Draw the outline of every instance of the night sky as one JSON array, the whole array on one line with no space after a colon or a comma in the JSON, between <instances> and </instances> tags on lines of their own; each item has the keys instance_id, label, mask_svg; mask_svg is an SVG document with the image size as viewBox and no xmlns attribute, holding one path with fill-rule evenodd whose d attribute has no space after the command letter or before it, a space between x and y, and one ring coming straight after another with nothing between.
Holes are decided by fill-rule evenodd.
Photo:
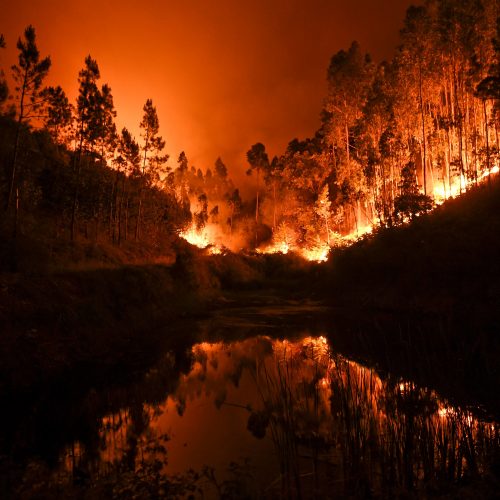
<instances>
[{"instance_id":1,"label":"night sky","mask_svg":"<svg viewBox=\"0 0 500 500\"><path fill-rule=\"evenodd\" d=\"M331 56L355 40L378 61L391 56L397 43L399 30L410 0L176 0L136 0L75 2L64 0L2 0L0 32L5 34L8 49L0 54L0 62L6 73L17 57L15 42L29 23L35 25L41 56L51 55L53 64L47 84L61 85L73 101L77 92L77 75L87 54L98 60L102 83L108 83L112 89L118 114L117 123L119 128L125 125L138 136L143 103L151 97L158 110L162 134L167 143L166 150L171 156L169 164L175 166L178 153L184 149L191 164L204 169L212 166L217 156L221 156L232 172L245 170L245 153L254 142L263 142L271 155L281 153L291 139L311 136L318 127L321 104L326 92L326 72Z\"/></svg>"}]
</instances>

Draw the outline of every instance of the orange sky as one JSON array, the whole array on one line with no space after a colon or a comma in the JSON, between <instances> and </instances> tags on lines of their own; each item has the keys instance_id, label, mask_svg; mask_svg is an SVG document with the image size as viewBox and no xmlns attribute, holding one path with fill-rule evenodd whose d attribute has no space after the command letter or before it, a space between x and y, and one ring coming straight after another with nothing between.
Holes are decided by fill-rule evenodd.
<instances>
[{"instance_id":1,"label":"orange sky","mask_svg":"<svg viewBox=\"0 0 500 500\"><path fill-rule=\"evenodd\" d=\"M391 57L409 0L88 0L78 3L71 0L2 0L0 33L4 33L9 48L0 55L0 62L5 71L17 58L15 42L29 23L36 27L38 44L43 56L51 54L53 65L47 83L62 86L73 101L77 92L77 75L87 54L98 60L103 82L111 85L118 113L117 123L120 128L125 125L137 135L144 101L151 96L158 110L162 134L173 167L181 150L185 150L191 164L204 169L212 166L217 156L221 156L235 177L246 169L245 153L255 142L263 142L271 155L281 153L292 138L311 136L318 127L321 104L326 91L325 76L331 55L356 40L378 60Z\"/></svg>"}]
</instances>

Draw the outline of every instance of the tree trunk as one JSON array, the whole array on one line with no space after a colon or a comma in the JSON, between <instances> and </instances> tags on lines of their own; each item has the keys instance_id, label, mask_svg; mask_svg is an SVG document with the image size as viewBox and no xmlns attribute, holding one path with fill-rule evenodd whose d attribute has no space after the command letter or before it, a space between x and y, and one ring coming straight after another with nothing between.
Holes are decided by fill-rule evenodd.
<instances>
[{"instance_id":1,"label":"tree trunk","mask_svg":"<svg viewBox=\"0 0 500 500\"><path fill-rule=\"evenodd\" d=\"M255 237L255 247L259 246L258 245L258 234L259 214L259 176L260 170L261 169L257 168L257 182L256 203L256 213L255 218L256 216Z\"/></svg>"},{"instance_id":2,"label":"tree trunk","mask_svg":"<svg viewBox=\"0 0 500 500\"><path fill-rule=\"evenodd\" d=\"M259 178L260 170L261 169L257 168L257 182L256 201L256 222L258 225L259 207Z\"/></svg>"},{"instance_id":3,"label":"tree trunk","mask_svg":"<svg viewBox=\"0 0 500 500\"><path fill-rule=\"evenodd\" d=\"M71 221L70 236L71 242L75 242L76 230L76 219L77 213L80 182L81 168L83 139L81 139L79 149L78 157L77 162L76 183L73 198L72 208Z\"/></svg>"},{"instance_id":4,"label":"tree trunk","mask_svg":"<svg viewBox=\"0 0 500 500\"><path fill-rule=\"evenodd\" d=\"M465 178L464 162L463 147L463 118L458 95L459 91L458 84L458 79L456 73L455 61L453 63L453 75L454 95L454 99L456 118L458 122L458 139L459 155L460 177L460 193L462 192L463 182Z\"/></svg>"},{"instance_id":5,"label":"tree trunk","mask_svg":"<svg viewBox=\"0 0 500 500\"><path fill-rule=\"evenodd\" d=\"M485 130L486 152L486 165L488 176L488 180L489 184L491 182L490 175L490 162L489 139L488 119L487 112L486 101L487 100L483 99L483 106L484 120Z\"/></svg>"},{"instance_id":6,"label":"tree trunk","mask_svg":"<svg viewBox=\"0 0 500 500\"><path fill-rule=\"evenodd\" d=\"M128 237L128 231L129 211L129 197L127 193L125 208L125 221L124 236L124 240L127 241Z\"/></svg>"},{"instance_id":7,"label":"tree trunk","mask_svg":"<svg viewBox=\"0 0 500 500\"><path fill-rule=\"evenodd\" d=\"M427 195L426 169L426 138L425 119L423 103L423 96L422 67L422 63L423 62L419 61L419 93L420 109L421 117L422 139L422 148L423 146L422 162L423 182L424 194Z\"/></svg>"},{"instance_id":8,"label":"tree trunk","mask_svg":"<svg viewBox=\"0 0 500 500\"><path fill-rule=\"evenodd\" d=\"M276 228L276 184L274 180L273 185L273 234Z\"/></svg>"},{"instance_id":9,"label":"tree trunk","mask_svg":"<svg viewBox=\"0 0 500 500\"><path fill-rule=\"evenodd\" d=\"M14 196L15 186L15 181L17 170L17 161L19 148L21 128L24 117L24 101L26 93L27 81L28 76L27 74L27 70L25 70L23 79L23 83L21 91L19 116L17 122L16 135L14 144L14 148L11 172L8 195L6 205L6 212L10 207Z\"/></svg>"},{"instance_id":10,"label":"tree trunk","mask_svg":"<svg viewBox=\"0 0 500 500\"><path fill-rule=\"evenodd\" d=\"M346 147L346 159L348 165L350 162L350 158L349 139L349 134L348 123L346 119L345 125L345 129Z\"/></svg>"},{"instance_id":11,"label":"tree trunk","mask_svg":"<svg viewBox=\"0 0 500 500\"><path fill-rule=\"evenodd\" d=\"M140 234L140 224L142 209L142 188L139 192L139 198L138 211L136 221L135 233L134 240L137 242L139 238Z\"/></svg>"},{"instance_id":12,"label":"tree trunk","mask_svg":"<svg viewBox=\"0 0 500 500\"><path fill-rule=\"evenodd\" d=\"M5 208L7 212L11 206L14 195L15 187L15 181L17 170L17 162L19 146L20 139L21 125L20 119L18 120L14 145L13 159L12 161L11 174L10 178L8 195Z\"/></svg>"},{"instance_id":13,"label":"tree trunk","mask_svg":"<svg viewBox=\"0 0 500 500\"><path fill-rule=\"evenodd\" d=\"M382 189L383 209L382 211L384 219L384 223L387 223L387 201L386 196L387 198L386 187L386 183L385 172L384 163L382 160L381 165Z\"/></svg>"}]
</instances>

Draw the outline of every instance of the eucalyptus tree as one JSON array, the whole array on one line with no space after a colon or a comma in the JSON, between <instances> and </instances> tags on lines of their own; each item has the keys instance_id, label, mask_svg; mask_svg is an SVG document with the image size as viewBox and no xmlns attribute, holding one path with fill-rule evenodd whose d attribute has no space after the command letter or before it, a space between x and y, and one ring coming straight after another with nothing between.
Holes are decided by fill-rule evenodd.
<instances>
[{"instance_id":1,"label":"eucalyptus tree","mask_svg":"<svg viewBox=\"0 0 500 500\"><path fill-rule=\"evenodd\" d=\"M223 180L227 180L228 171L226 166L220 157L218 157L215 162L214 167L214 171L216 176L221 179Z\"/></svg>"},{"instance_id":2,"label":"eucalyptus tree","mask_svg":"<svg viewBox=\"0 0 500 500\"><path fill-rule=\"evenodd\" d=\"M392 212L391 205L395 196L397 172L398 167L397 162L398 152L401 148L401 133L396 122L395 113L394 85L396 81L392 64L384 62L378 66L364 106L362 116L358 121L355 128L355 158L357 162L363 166L362 175L355 176L350 183L356 187L356 196L364 198L367 219L373 221L376 212L380 222L388 223ZM414 112L411 119L414 121Z\"/></svg>"},{"instance_id":3,"label":"eucalyptus tree","mask_svg":"<svg viewBox=\"0 0 500 500\"><path fill-rule=\"evenodd\" d=\"M177 167L173 173L173 185L176 198L181 205L183 210L190 213L190 201L189 196L190 184L189 180L190 176L188 159L185 152L183 150L179 155L177 161ZM194 172L192 172L192 176L195 176ZM195 170L193 166L191 170Z\"/></svg>"},{"instance_id":4,"label":"eucalyptus tree","mask_svg":"<svg viewBox=\"0 0 500 500\"><path fill-rule=\"evenodd\" d=\"M490 173L491 165L490 155L491 151L489 139L489 118L487 110L487 103L490 99L494 104L494 116L495 130L497 130L497 123L500 117L500 14L496 19L496 34L492 41L492 51L488 66L486 75L477 85L475 95L482 100L485 142L486 164L488 174Z\"/></svg>"},{"instance_id":5,"label":"eucalyptus tree","mask_svg":"<svg viewBox=\"0 0 500 500\"><path fill-rule=\"evenodd\" d=\"M187 194L188 171L189 167L188 163L188 159L185 152L182 150L178 157L177 162L177 167L174 172L174 183L177 188L178 194L180 199L184 199Z\"/></svg>"},{"instance_id":6,"label":"eucalyptus tree","mask_svg":"<svg viewBox=\"0 0 500 500\"><path fill-rule=\"evenodd\" d=\"M196 179L193 181L196 187L206 193L211 203L213 204L223 202L227 194L231 192L234 188L232 181L228 176L228 171L227 167L221 158L219 157L215 160L213 169L208 168L203 176L201 169L198 169Z\"/></svg>"},{"instance_id":7,"label":"eucalyptus tree","mask_svg":"<svg viewBox=\"0 0 500 500\"><path fill-rule=\"evenodd\" d=\"M461 174L460 178L478 174L471 171L470 160L472 145L470 139L474 133L471 129L470 118L474 113L473 80L479 81L477 71L479 48L491 42L483 37L486 25L485 11L482 0L438 0L436 14L436 30L438 34L438 45L437 49L442 56L442 64L445 76L448 81L449 105L449 113L457 135L458 152L453 163L456 163Z\"/></svg>"},{"instance_id":8,"label":"eucalyptus tree","mask_svg":"<svg viewBox=\"0 0 500 500\"><path fill-rule=\"evenodd\" d=\"M431 95L439 95L437 84L440 79L438 67L435 63L435 25L431 14L426 6L410 6L407 12L403 29L401 33L402 41L401 52L405 69L411 74L410 80L415 82L416 89L415 93L419 112L421 134L420 132L422 179L424 194L428 193L429 188L427 178L429 171L432 175L432 166L429 161L429 142L428 137L432 131L427 117L431 106Z\"/></svg>"},{"instance_id":9,"label":"eucalyptus tree","mask_svg":"<svg viewBox=\"0 0 500 500\"><path fill-rule=\"evenodd\" d=\"M330 246L330 235L329 220L331 216L331 202L329 198L329 189L328 184L325 184L322 189L318 197L314 206L314 210L317 216L324 221L327 240L328 246Z\"/></svg>"},{"instance_id":10,"label":"eucalyptus tree","mask_svg":"<svg viewBox=\"0 0 500 500\"><path fill-rule=\"evenodd\" d=\"M229 208L229 214L228 221L230 228L230 234L232 235L233 232L234 218L240 213L242 205L242 200L238 189L235 189L231 193L226 194L226 202Z\"/></svg>"},{"instance_id":11,"label":"eucalyptus tree","mask_svg":"<svg viewBox=\"0 0 500 500\"><path fill-rule=\"evenodd\" d=\"M277 202L280 189L280 183L283 177L284 164L281 157L274 156L268 168L265 173L264 178L265 182L270 188L272 192L273 208L273 221L272 226L273 232L277 229Z\"/></svg>"},{"instance_id":12,"label":"eucalyptus tree","mask_svg":"<svg viewBox=\"0 0 500 500\"><path fill-rule=\"evenodd\" d=\"M23 39L19 38L17 44L18 54L18 64L12 66L12 73L15 84L15 95L17 103L17 110L16 131L7 198L5 206L7 210L12 206L16 189L18 162L18 157L20 146L21 130L24 125L29 124L30 120L38 117L39 111L43 102L42 91L42 84L48 73L51 66L51 60L49 56L41 58L36 42L36 34L33 26L29 25L25 30ZM17 223L17 202L16 204L16 225Z\"/></svg>"},{"instance_id":13,"label":"eucalyptus tree","mask_svg":"<svg viewBox=\"0 0 500 500\"><path fill-rule=\"evenodd\" d=\"M198 197L198 210L194 214L194 219L197 231L201 231L204 228L208 221L208 199L206 193L201 193Z\"/></svg>"},{"instance_id":14,"label":"eucalyptus tree","mask_svg":"<svg viewBox=\"0 0 500 500\"><path fill-rule=\"evenodd\" d=\"M217 200L217 202L221 200L228 190L229 185L228 178L228 172L227 167L219 156L214 163L214 174L212 177L212 189L211 196Z\"/></svg>"},{"instance_id":15,"label":"eucalyptus tree","mask_svg":"<svg viewBox=\"0 0 500 500\"><path fill-rule=\"evenodd\" d=\"M358 43L354 41L347 51L341 50L332 57L327 73L328 93L325 103L325 112L327 135L328 140L337 151L337 155L342 163L349 163L352 147L350 137L350 130L361 115L362 110L373 75L374 67L371 58L368 54L363 54Z\"/></svg>"},{"instance_id":16,"label":"eucalyptus tree","mask_svg":"<svg viewBox=\"0 0 500 500\"><path fill-rule=\"evenodd\" d=\"M357 225L360 209L360 189L359 182L362 177L362 169L353 156L354 148L354 128L357 122L361 117L373 77L375 67L369 54L363 53L360 46L357 42L353 42L347 51L343 50L336 53L331 59L327 74L328 93L324 103L323 118L323 131L325 146L323 164L329 164L332 171L332 175L342 204L350 207Z\"/></svg>"},{"instance_id":17,"label":"eucalyptus tree","mask_svg":"<svg viewBox=\"0 0 500 500\"><path fill-rule=\"evenodd\" d=\"M255 218L257 225L259 221L259 199L260 181L260 177L261 171L267 171L269 168L269 161L268 156L266 152L265 147L262 143L255 143L246 154L248 163L249 163L250 167L247 171L247 175L251 175L255 171L257 176L256 199L256 207Z\"/></svg>"}]
</instances>

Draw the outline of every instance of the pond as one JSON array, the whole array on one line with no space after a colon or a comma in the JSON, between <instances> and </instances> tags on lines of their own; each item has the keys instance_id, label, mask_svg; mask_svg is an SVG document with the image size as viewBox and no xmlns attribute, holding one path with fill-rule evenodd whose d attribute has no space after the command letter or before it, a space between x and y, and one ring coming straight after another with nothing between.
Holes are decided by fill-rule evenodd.
<instances>
[{"instance_id":1,"label":"pond","mask_svg":"<svg viewBox=\"0 0 500 500\"><path fill-rule=\"evenodd\" d=\"M250 498L339 498L392 497L412 493L426 495L456 494L457 488L472 488L476 495L488 495L498 469L500 430L498 423L478 419L471 411L450 405L434 391L390 375L383 376L335 352L325 334L311 334L307 329L286 336L273 330L232 341L208 341L194 344L184 353L167 352L155 366L128 384L86 394L69 403L26 417L30 424L13 429L11 439L2 439L2 487L7 496L26 498L87 496L91 498Z\"/></svg>"}]
</instances>

